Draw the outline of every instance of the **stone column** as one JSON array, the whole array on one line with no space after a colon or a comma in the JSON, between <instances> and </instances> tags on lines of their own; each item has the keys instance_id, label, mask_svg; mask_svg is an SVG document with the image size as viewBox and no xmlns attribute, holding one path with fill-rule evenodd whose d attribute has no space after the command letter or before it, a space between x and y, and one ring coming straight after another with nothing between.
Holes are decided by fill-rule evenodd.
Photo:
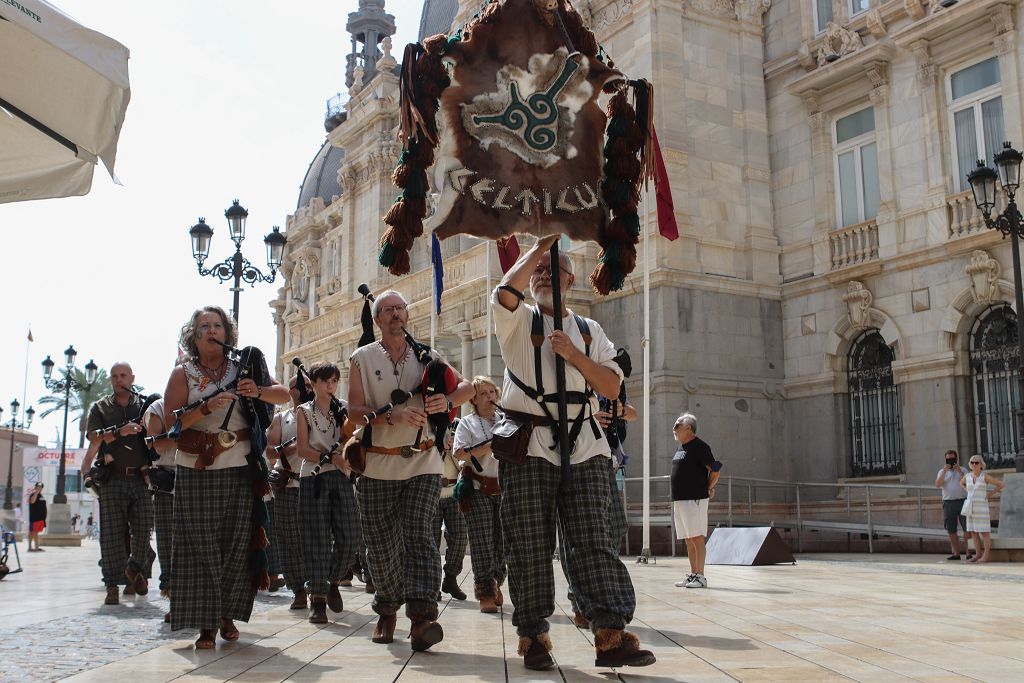
<instances>
[{"instance_id":1,"label":"stone column","mask_svg":"<svg viewBox=\"0 0 1024 683\"><path fill-rule=\"evenodd\" d=\"M465 378L470 379L473 377L473 337L471 331L467 330L458 333L461 340L461 373Z\"/></svg>"}]
</instances>

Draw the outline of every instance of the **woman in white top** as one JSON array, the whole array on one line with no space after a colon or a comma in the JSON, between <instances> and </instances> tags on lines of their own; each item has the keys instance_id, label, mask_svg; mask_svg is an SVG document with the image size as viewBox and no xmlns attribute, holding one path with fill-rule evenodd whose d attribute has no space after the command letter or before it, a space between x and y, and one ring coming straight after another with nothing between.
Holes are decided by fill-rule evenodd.
<instances>
[{"instance_id":1,"label":"woman in white top","mask_svg":"<svg viewBox=\"0 0 1024 683\"><path fill-rule=\"evenodd\" d=\"M476 394L470 401L473 412L461 420L455 434L453 451L462 462L462 478L471 478L475 492L466 500L467 508L464 513L469 532L475 596L479 602L481 613L496 613L503 602L500 587L506 576L503 540L499 513L501 497L497 481L498 463L492 456L490 443L493 433L496 405L500 395L498 387L487 377L477 375L472 382Z\"/></svg>"},{"instance_id":2,"label":"woman in white top","mask_svg":"<svg viewBox=\"0 0 1024 683\"><path fill-rule=\"evenodd\" d=\"M276 404L288 402L288 390L271 378L269 385L259 386L250 378L237 380L240 365L229 358L223 344L236 345L236 326L220 307L208 306L194 312L181 331L179 345L190 355L187 361L173 369L165 391L164 422L172 426L177 419L175 411L188 405L198 405L180 416L181 435L177 441L171 584L171 629L199 628L196 649L214 649L217 628L224 640L233 641L240 637L233 620L249 621L257 584L251 568L259 570L259 550L249 550L258 529L252 518L262 508L261 495L254 497L255 485L250 469L250 459L263 457L262 453L253 453L250 425L240 405L230 410L239 396Z\"/></svg>"},{"instance_id":3,"label":"woman in white top","mask_svg":"<svg viewBox=\"0 0 1024 683\"><path fill-rule=\"evenodd\" d=\"M979 455L973 455L970 459L969 464L970 472L962 478L961 485L967 492L967 498L964 504L964 509L967 520L967 532L974 538L975 556L967 561L972 562L990 562L991 532L989 502L987 496L987 485L993 485L1000 492L1004 486L1003 482L984 473L985 463L983 458ZM983 541L983 553L980 547Z\"/></svg>"}]
</instances>

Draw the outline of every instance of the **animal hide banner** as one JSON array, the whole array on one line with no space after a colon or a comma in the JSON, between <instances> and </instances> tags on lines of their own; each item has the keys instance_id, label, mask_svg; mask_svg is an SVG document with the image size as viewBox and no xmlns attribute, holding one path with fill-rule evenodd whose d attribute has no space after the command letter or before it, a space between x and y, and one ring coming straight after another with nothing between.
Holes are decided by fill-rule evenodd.
<instances>
[{"instance_id":1,"label":"animal hide banner","mask_svg":"<svg viewBox=\"0 0 1024 683\"><path fill-rule=\"evenodd\" d=\"M646 169L644 144L648 136L652 90L645 81L630 82L599 55L596 40L566 0L494 0L459 33L451 37L436 36L406 50L406 59L416 62L403 75L403 133L407 140L402 163L395 175L396 184L405 191L384 221L392 227L382 241L381 262L397 275L408 271L407 245L422 232L427 186L431 184L440 196L425 226L443 239L460 233L498 240L516 234L547 235L561 232L577 240L597 241L603 248L600 264L590 280L601 294L621 287L626 274L633 270L639 227L637 212L640 179ZM606 115L597 101L602 91L612 94ZM426 169L433 162L432 183L428 183ZM626 96L632 86L635 109ZM438 90L439 99L432 101L430 95ZM440 62L447 68L438 74Z\"/></svg>"}]
</instances>

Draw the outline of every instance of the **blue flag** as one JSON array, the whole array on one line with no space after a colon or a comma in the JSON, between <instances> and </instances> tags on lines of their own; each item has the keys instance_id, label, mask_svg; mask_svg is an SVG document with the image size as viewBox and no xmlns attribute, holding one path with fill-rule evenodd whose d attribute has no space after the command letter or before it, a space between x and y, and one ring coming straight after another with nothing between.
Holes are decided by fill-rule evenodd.
<instances>
[{"instance_id":1,"label":"blue flag","mask_svg":"<svg viewBox=\"0 0 1024 683\"><path fill-rule=\"evenodd\" d=\"M443 279L444 275L440 243L436 235L432 232L431 236L432 244L431 251L432 255L431 257L433 268L433 285L434 301L437 315L441 314L441 300L444 288L443 283Z\"/></svg>"}]
</instances>

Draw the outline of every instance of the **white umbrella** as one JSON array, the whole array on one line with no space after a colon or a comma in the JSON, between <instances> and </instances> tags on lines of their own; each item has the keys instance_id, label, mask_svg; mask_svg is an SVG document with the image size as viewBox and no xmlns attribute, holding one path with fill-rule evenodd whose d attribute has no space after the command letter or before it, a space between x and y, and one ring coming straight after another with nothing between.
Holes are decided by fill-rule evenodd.
<instances>
[{"instance_id":1,"label":"white umbrella","mask_svg":"<svg viewBox=\"0 0 1024 683\"><path fill-rule=\"evenodd\" d=\"M117 143L130 95L128 69L129 50L115 40L83 26L44 0L0 0L0 203L88 194L97 158L102 161L115 182L114 167Z\"/></svg>"}]
</instances>

